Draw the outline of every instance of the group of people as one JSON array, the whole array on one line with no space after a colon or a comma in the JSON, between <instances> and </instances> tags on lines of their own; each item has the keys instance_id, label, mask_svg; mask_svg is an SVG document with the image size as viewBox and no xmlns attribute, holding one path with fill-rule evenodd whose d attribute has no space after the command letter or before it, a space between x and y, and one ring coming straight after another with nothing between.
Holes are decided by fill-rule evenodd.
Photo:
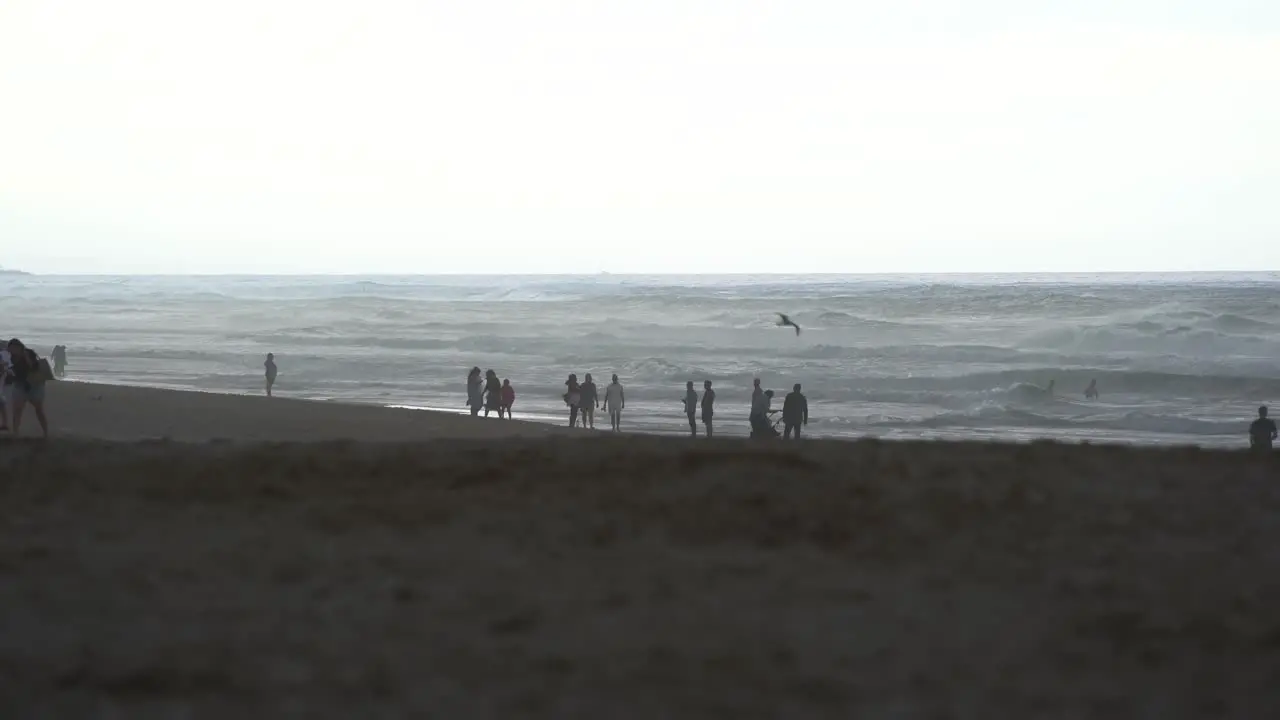
<instances>
[{"instance_id":1,"label":"group of people","mask_svg":"<svg viewBox=\"0 0 1280 720\"><path fill-rule=\"evenodd\" d=\"M716 395L712 381L704 381L703 393L700 399L692 381L687 382L683 404L692 436L698 436L697 421L700 408L706 437L713 437ZM763 390L758 377L754 382L749 422L752 438L769 439L780 436L774 424L769 417L779 411L772 408L773 390ZM792 392L788 394L784 401L781 421L784 426L783 439L800 439L802 427L807 425L809 417L807 399L803 394L801 384L795 384Z\"/></svg>"},{"instance_id":2,"label":"group of people","mask_svg":"<svg viewBox=\"0 0 1280 720\"><path fill-rule=\"evenodd\" d=\"M620 382L617 374L613 374L611 380L603 395L603 406L600 393L590 373L585 373L583 382L579 383L576 374L570 374L565 384L566 390L562 398L569 409L570 427L577 427L580 414L583 429L594 429L594 410L601 408L610 415L611 430L618 433L621 428L621 417L625 404L625 391Z\"/></svg>"},{"instance_id":3,"label":"group of people","mask_svg":"<svg viewBox=\"0 0 1280 720\"><path fill-rule=\"evenodd\" d=\"M777 437L776 423L770 421L770 416L779 412L771 407L774 394L773 390L762 390L758 377L754 382L750 419L751 436L755 438L770 438ZM793 386L793 391L785 397L781 421L784 426L783 438L788 440L794 437L800 439L802 429L808 422L808 409L807 398L802 394L802 385L798 383Z\"/></svg>"},{"instance_id":4,"label":"group of people","mask_svg":"<svg viewBox=\"0 0 1280 720\"><path fill-rule=\"evenodd\" d=\"M30 405L35 412L43 437L48 438L49 428L44 406L46 382L65 375L66 361L66 346L56 346L52 355L54 362L54 369L19 339L15 338L8 341L0 351L0 430L19 434L26 406Z\"/></svg>"},{"instance_id":5,"label":"group of people","mask_svg":"<svg viewBox=\"0 0 1280 720\"><path fill-rule=\"evenodd\" d=\"M495 371L490 369L482 375L480 367L472 367L467 379L467 404L472 416L478 416L482 409L486 418L492 412L496 412L499 418L511 419L515 396L515 392L508 379L500 381Z\"/></svg>"}]
</instances>

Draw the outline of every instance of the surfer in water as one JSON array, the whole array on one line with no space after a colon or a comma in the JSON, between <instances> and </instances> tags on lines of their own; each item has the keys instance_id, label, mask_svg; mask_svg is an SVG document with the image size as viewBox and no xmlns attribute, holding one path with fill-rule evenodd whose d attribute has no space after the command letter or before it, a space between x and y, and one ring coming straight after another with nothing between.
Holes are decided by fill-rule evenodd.
<instances>
[{"instance_id":1,"label":"surfer in water","mask_svg":"<svg viewBox=\"0 0 1280 720\"><path fill-rule=\"evenodd\" d=\"M1096 379L1092 379L1089 385L1084 392L1084 397L1088 400L1096 400L1099 396Z\"/></svg>"}]
</instances>

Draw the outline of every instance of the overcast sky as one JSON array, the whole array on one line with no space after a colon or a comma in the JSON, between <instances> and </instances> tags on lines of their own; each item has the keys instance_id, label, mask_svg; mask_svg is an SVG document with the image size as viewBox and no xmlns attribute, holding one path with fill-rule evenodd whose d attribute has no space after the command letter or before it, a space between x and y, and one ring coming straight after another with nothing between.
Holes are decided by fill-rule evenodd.
<instances>
[{"instance_id":1,"label":"overcast sky","mask_svg":"<svg viewBox=\"0 0 1280 720\"><path fill-rule=\"evenodd\" d=\"M1280 269L1280 3L1273 0L884 0L778 1L343 1L8 0L0 5L0 264L40 272L866 272Z\"/></svg>"}]
</instances>

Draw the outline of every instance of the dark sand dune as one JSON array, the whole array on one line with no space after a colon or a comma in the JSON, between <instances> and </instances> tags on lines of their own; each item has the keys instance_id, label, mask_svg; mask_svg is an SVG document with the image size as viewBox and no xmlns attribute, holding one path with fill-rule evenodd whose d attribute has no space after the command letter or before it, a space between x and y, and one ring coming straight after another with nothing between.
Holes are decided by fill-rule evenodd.
<instances>
[{"instance_id":1,"label":"dark sand dune","mask_svg":"<svg viewBox=\"0 0 1280 720\"><path fill-rule=\"evenodd\" d=\"M416 444L198 445L57 440L48 446L0 442L0 717L475 717L1280 718L1280 472L1237 453L1092 447L814 442L798 448L651 438L546 439L458 440Z\"/></svg>"}]
</instances>

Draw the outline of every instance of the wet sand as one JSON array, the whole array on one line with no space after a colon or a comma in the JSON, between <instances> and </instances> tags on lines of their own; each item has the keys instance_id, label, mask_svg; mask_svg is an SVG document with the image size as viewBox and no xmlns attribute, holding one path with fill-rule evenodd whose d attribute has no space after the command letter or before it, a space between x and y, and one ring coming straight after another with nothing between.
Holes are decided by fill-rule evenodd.
<instances>
[{"instance_id":1,"label":"wet sand","mask_svg":"<svg viewBox=\"0 0 1280 720\"><path fill-rule=\"evenodd\" d=\"M525 426L369 408L121 389L69 393L65 384L50 403L64 434L47 443L0 441L0 717L478 717L1259 718L1280 716L1280 470L1239 453L1088 446L810 442L798 445L591 435L498 438Z\"/></svg>"}]
</instances>

